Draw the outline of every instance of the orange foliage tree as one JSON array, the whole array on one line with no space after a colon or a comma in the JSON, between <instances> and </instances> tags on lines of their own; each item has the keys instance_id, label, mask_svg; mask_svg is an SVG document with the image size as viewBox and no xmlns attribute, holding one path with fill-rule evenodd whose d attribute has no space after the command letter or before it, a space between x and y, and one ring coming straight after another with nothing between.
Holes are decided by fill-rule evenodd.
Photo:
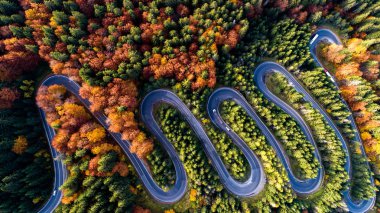
<instances>
[{"instance_id":1,"label":"orange foliage tree","mask_svg":"<svg viewBox=\"0 0 380 213\"><path fill-rule=\"evenodd\" d=\"M170 10L160 5L152 4L148 1L143 1L138 4L129 4L125 3L121 6L108 1L94 1L76 0L79 10L69 11L63 6L58 3L54 10L43 3L29 3L25 12L26 24L33 29L33 37L37 44L40 57L49 62L54 73L67 75L78 81L84 81L92 85L104 85L110 82L114 78L132 79L138 77L142 74L147 79L152 76L157 79L164 77L175 78L180 81L185 80L190 81L192 89L215 86L216 78L215 62L218 58L220 49L227 52L235 47L248 28L248 18L254 10L258 15L260 9L248 3L244 6L251 8L246 17L242 1L213 2L219 5L229 5L222 10L217 7L213 10L204 3L199 2L197 7L186 3L175 3ZM210 16L206 19L202 18L202 13L218 13L222 18L216 19L217 15ZM226 25L227 21L223 16L227 14L236 21L231 25ZM286 7L289 1L280 1L280 7ZM204 12L194 9L203 5ZM242 11L243 17L234 11ZM98 12L101 7L105 8L103 12ZM176 25L178 29L173 30L172 25ZM72 42L73 37L78 42ZM153 10L146 10L152 6ZM201 36L197 32L202 32ZM112 6L113 10L107 4Z\"/></svg>"},{"instance_id":2,"label":"orange foliage tree","mask_svg":"<svg viewBox=\"0 0 380 213\"><path fill-rule=\"evenodd\" d=\"M41 87L37 94L37 104L45 111L47 120L50 125L56 129L56 134L52 143L55 148L60 152L70 155L74 154L78 150L89 150L88 154L83 157L89 159L88 169L84 173L91 176L108 176L118 172L122 176L128 176L128 165L124 162L125 158L119 146L107 137L106 130L100 125L92 119L90 115L83 106L79 105L78 101L73 95L69 94L63 86L57 85L53 85L48 87ZM102 172L98 170L99 162L102 156L111 151L115 151L118 155L119 161L117 161L110 172ZM109 99L110 103L125 103L129 102L127 97L118 99ZM126 92L130 94L134 93L137 95L135 88L125 88L121 92ZM140 136L138 143L142 143L148 141L143 134L143 141ZM68 203L72 202L73 196L65 198ZM125 105L132 108L136 107L135 103ZM111 86L117 88L110 92L118 92L117 86ZM108 105L101 105L100 109L102 109ZM16 149L19 153L21 148ZM105 91L103 87L100 89ZM21 142L19 147L22 147ZM145 151L147 149L140 149ZM132 118L133 124L133 112Z\"/></svg>"},{"instance_id":3,"label":"orange foliage tree","mask_svg":"<svg viewBox=\"0 0 380 213\"><path fill-rule=\"evenodd\" d=\"M376 164L377 167L380 168L380 161L378 156L380 155L380 136L378 133L380 130L380 114L377 110L380 106L377 102L380 98L380 97L376 95L376 87L374 82L378 80L379 70L379 66L378 61L372 60L371 54L367 49L367 43L360 39L355 38L347 41L346 46L331 44L323 47L321 53L323 58L332 65L335 76L339 83L341 92L343 97L349 104L354 114L355 120L359 127L366 152L371 161ZM377 172L380 172L379 168Z\"/></svg>"},{"instance_id":4,"label":"orange foliage tree","mask_svg":"<svg viewBox=\"0 0 380 213\"><path fill-rule=\"evenodd\" d=\"M13 152L20 155L27 149L27 144L28 146L27 140L25 136L18 136L15 140L12 149Z\"/></svg>"},{"instance_id":5,"label":"orange foliage tree","mask_svg":"<svg viewBox=\"0 0 380 213\"><path fill-rule=\"evenodd\" d=\"M64 204L69 204L73 202L77 199L78 195L78 193L74 193L73 195L69 196L63 196L61 201L63 205ZM65 194L65 191L63 191L63 194Z\"/></svg>"},{"instance_id":6,"label":"orange foliage tree","mask_svg":"<svg viewBox=\"0 0 380 213\"><path fill-rule=\"evenodd\" d=\"M365 41L361 39L356 38L352 38L347 41L345 46L341 45L331 44L324 46L321 51L323 58L334 66L334 70L336 73L336 78L340 81L344 80L345 77L350 76L363 76L367 80L371 82L378 79L379 71L379 60L377 60L367 48L371 42Z\"/></svg>"},{"instance_id":7,"label":"orange foliage tree","mask_svg":"<svg viewBox=\"0 0 380 213\"><path fill-rule=\"evenodd\" d=\"M153 144L152 140L146 137L144 133L139 130L138 125L135 119L134 111L136 108L138 103L137 98L137 88L134 81L126 81L121 79L115 78L112 83L108 83L107 87L93 86L84 83L80 91L80 95L84 98L88 99L91 103L90 109L94 112L103 111L107 116L109 120L109 129L111 132L122 133L122 140L129 140L131 143L131 151L135 153L142 158L146 157L153 149Z\"/></svg>"},{"instance_id":8,"label":"orange foliage tree","mask_svg":"<svg viewBox=\"0 0 380 213\"><path fill-rule=\"evenodd\" d=\"M23 73L33 71L38 65L40 61L40 58L34 49L37 46L34 40L24 35L21 30L17 30L13 31L12 29L22 29L23 24L19 23L12 23L12 22L0 27L0 50L1 54L0 59L0 81L10 81L14 80L23 74ZM24 14L24 10L28 9L29 5L29 1L19 1L20 5L24 9L19 11L15 14L20 15Z\"/></svg>"},{"instance_id":9,"label":"orange foliage tree","mask_svg":"<svg viewBox=\"0 0 380 213\"><path fill-rule=\"evenodd\" d=\"M39 65L40 59L38 55L34 53L27 49L26 49L25 45L32 45L34 44L33 40L29 39L23 39L11 38L0 41L0 51L5 53L0 56L0 81L10 81L15 79L25 72L32 71Z\"/></svg>"}]
</instances>

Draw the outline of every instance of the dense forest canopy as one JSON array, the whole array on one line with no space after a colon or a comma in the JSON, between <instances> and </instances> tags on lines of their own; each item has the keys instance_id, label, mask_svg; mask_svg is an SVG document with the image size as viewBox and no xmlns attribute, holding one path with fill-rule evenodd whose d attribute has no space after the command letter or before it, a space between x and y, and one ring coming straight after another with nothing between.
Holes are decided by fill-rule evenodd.
<instances>
[{"instance_id":1,"label":"dense forest canopy","mask_svg":"<svg viewBox=\"0 0 380 213\"><path fill-rule=\"evenodd\" d=\"M347 210L342 193L349 188L354 200L364 200L377 196L380 185L380 85L379 73L380 51L380 2L376 0L301 0L210 0L0 0L0 212L23 212L38 211L53 193L54 161L62 159L68 170L68 176L60 190L64 193L57 212L230 212L272 211L289 212L326 212ZM213 124L206 110L210 94L220 87L231 87L240 92L279 141L289 157L295 176L301 179L315 178L321 166L313 154L314 149L295 119L263 96L253 81L254 70L260 63L269 60L281 64L302 83L335 122L349 144L350 159L353 172L351 181L345 168L346 159L341 142L326 120L283 75L274 72L267 77L265 83L274 94L298 112L310 127L322 158L322 165L325 171L323 187L316 193L306 197L297 196L292 189L288 175L277 154L255 122L240 105L232 101L225 101L220 107L221 117L258 157L263 166L267 183L260 195L240 200L226 189L204 151L200 140L176 108L166 104L155 106L154 115L163 133L174 147L187 173L188 189L184 197L175 204L161 204L152 200L122 149L109 133L120 133L123 140L130 142L130 151L144 161L157 184L165 190L172 188L176 178L173 164L165 150L141 120L139 107L143 98L150 92L162 88L173 91L185 104L201 124L233 178L244 182L250 169L244 154L227 135ZM313 33L321 27L330 29L339 35L343 44L322 43L318 46L317 53L327 71L319 67L311 56L309 46ZM89 110L62 85L39 86L43 79L50 75L65 75L80 85L80 96L90 102ZM60 153L59 159L52 159L38 108L43 109L47 122L56 132L51 146ZM92 115L100 113L106 115L108 128L100 124ZM365 149L363 154L355 134L358 130ZM359 129L354 128L349 119L351 112ZM334 85L326 71L334 77L339 88ZM375 187L369 181L372 174L375 179ZM374 209L380 208L380 200L376 201ZM367 155L371 168L366 167L367 160Z\"/></svg>"}]
</instances>

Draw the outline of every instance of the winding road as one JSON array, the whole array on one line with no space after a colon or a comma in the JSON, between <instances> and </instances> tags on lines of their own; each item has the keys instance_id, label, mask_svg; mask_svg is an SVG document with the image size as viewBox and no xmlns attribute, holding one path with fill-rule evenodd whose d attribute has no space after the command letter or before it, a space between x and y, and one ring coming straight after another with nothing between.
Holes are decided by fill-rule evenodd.
<instances>
[{"instance_id":1,"label":"winding road","mask_svg":"<svg viewBox=\"0 0 380 213\"><path fill-rule=\"evenodd\" d=\"M187 189L187 177L183 166L174 148L170 142L164 143L162 145L168 152L170 158L172 159L176 173L176 180L173 187L168 191L162 190L156 183L151 175L147 166L143 161L134 154L129 151L130 145L129 141L122 140L119 133L108 132L111 136L120 146L131 162L148 193L157 201L163 203L174 203L183 197ZM67 90L77 97L80 102L89 110L91 104L87 99L83 99L79 94L80 86L69 78L62 75L54 75L47 78L42 82L41 86L48 86L56 84L64 86ZM53 192L55 192L44 206L39 212L50 212L49 210L56 208L59 204L60 200L62 196L59 188L67 176L67 172L65 168L61 166L55 166L55 182L58 183L54 185ZM51 145L52 140L55 135L54 129L47 124L44 112L40 109L41 114L43 117L43 125L47 134L49 145L52 151L55 165L63 165L62 159L57 159L57 152ZM107 117L102 113L93 113L93 115L101 125L108 129L109 126L106 121Z\"/></svg>"},{"instance_id":2,"label":"winding road","mask_svg":"<svg viewBox=\"0 0 380 213\"><path fill-rule=\"evenodd\" d=\"M320 66L324 68L322 62L318 59L317 54L317 49L318 45L322 42L333 43L339 45L343 45L339 38L335 33L328 29L318 29L314 34L310 42L310 52L316 63ZM352 212L366 212L374 206L376 200L376 196L368 200L359 201L355 201L351 198L349 189L343 192L345 202L349 211ZM355 141L359 142L362 155L364 155L366 159L368 159L365 153L366 153L364 148L363 143L354 118L352 113L350 110L350 114L348 118L350 121L351 125L354 130L355 137ZM352 170L350 164L350 160L349 155L347 155L345 168L349 175L350 179L352 178ZM325 69L326 73L331 79L334 84L335 88L339 91L339 86L334 76L332 75ZM346 101L340 96L342 103L346 105L347 109L350 109ZM374 180L371 175L371 184L374 185ZM367 167L370 168L369 162L367 162ZM344 140L341 140L343 144ZM345 149L348 154L349 152Z\"/></svg>"},{"instance_id":3,"label":"winding road","mask_svg":"<svg viewBox=\"0 0 380 213\"><path fill-rule=\"evenodd\" d=\"M53 191L52 195L45 204L38 212L53 212L53 211L59 204L63 196L62 191L58 189L64 182L66 180L68 171L67 170L59 154L51 144L53 139L55 135L55 131L52 127L48 125L45 119L45 114L43 110L39 109L40 114L43 119L43 125L48 142L50 150L53 160L53 166L55 174L54 182L53 187Z\"/></svg>"},{"instance_id":4,"label":"winding road","mask_svg":"<svg viewBox=\"0 0 380 213\"><path fill-rule=\"evenodd\" d=\"M283 148L281 144L270 130L265 124L252 107L246 100L243 95L234 89L224 87L218 89L212 93L209 99L207 107L211 121L222 130L224 130L233 141L236 141L233 139L241 140L222 119L219 112L219 107L221 103L227 100L232 100L245 109L248 114L254 121L275 151L280 160L284 165L289 177L292 188L298 195L307 195L316 192L322 184L323 180L323 168L321 167L318 172L317 178L314 179L300 180L296 177L292 171L290 162L285 150ZM310 136L313 145L316 151L316 146L314 140L311 135L311 132L307 127L304 132ZM257 68L255 72L255 76L258 71L261 73L260 66L266 67L270 64L264 63ZM293 117L300 123L305 123L301 116ZM320 157L318 152L313 153L321 163ZM287 104L283 108L290 108ZM274 102L277 106L278 103ZM263 83L262 81L257 83ZM282 105L282 102L278 105Z\"/></svg>"},{"instance_id":5,"label":"winding road","mask_svg":"<svg viewBox=\"0 0 380 213\"><path fill-rule=\"evenodd\" d=\"M229 192L240 197L248 197L255 196L263 190L266 182L265 175L261 162L248 146L223 120L219 111L220 104L226 100L232 100L244 108L256 123L273 148L284 165L288 174L292 188L299 195L308 195L316 192L322 185L324 174L323 166L319 168L317 177L313 179L299 180L292 172L289 160L281 144L260 118L252 107L239 92L233 89L223 87L214 91L209 98L207 108L211 121L231 138L234 143L244 154L250 167L248 177L243 183L232 178L204 129L201 124L182 101L172 91L161 89L153 91L146 96L141 104L141 114L142 120L168 154L172 161L176 172L176 182L167 192L160 188L154 180L146 164L135 155L129 151L130 142L122 139L119 133L108 132L111 136L121 147L135 169L142 183L152 198L158 202L168 204L177 202L183 197L187 190L187 176L182 163L171 142L166 138L154 117L154 106L161 103L166 103L176 108L181 113L201 142L205 152L219 176L222 183ZM315 148L314 155L321 164L321 159L310 129L304 120L294 109L270 92L265 83L265 75L269 72L281 72L294 86L297 90L303 94L305 99L313 104L314 108L318 109L335 131L345 151L349 154L347 145L339 130L325 111L313 98L303 86L283 67L273 62L265 62L255 69L254 81L261 92L271 101L293 117L299 125L309 141ZM60 188L67 176L67 171L56 150L52 147L51 142L55 134L54 130L47 123L44 112L40 109L41 115L51 151L54 159L55 181L52 195L39 212L51 212L59 205L62 195ZM89 101L80 97L79 92L80 86L66 76L54 75L45 79L41 85L46 86L57 84L61 85L77 97L86 108L90 107ZM353 212L363 212L373 207L373 200L356 203L349 198L349 191L345 191L344 197L349 210ZM108 129L107 118L103 113L92 113L101 125ZM347 154L346 170L351 174L350 158Z\"/></svg>"}]
</instances>

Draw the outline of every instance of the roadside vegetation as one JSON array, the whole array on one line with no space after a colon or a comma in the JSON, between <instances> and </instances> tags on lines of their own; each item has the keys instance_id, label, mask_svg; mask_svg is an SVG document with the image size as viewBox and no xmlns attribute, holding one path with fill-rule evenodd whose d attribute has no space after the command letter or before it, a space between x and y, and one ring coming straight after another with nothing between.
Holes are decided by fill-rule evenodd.
<instances>
[{"instance_id":1,"label":"roadside vegetation","mask_svg":"<svg viewBox=\"0 0 380 213\"><path fill-rule=\"evenodd\" d=\"M273 92L284 100L300 113L306 120L319 140L322 141L326 140L333 141L337 144L340 142L333 131L326 122L321 114L311 106L310 102L305 102L301 93L298 93L288 82L286 78L279 73L275 73L270 76L268 80L268 84L272 89ZM369 169L365 164L366 160L362 158L361 152L358 146L358 141L354 141L356 138L350 138L352 139L351 143L347 144L350 148L352 165L353 177L351 194L356 200L368 199L374 196L375 189L371 186L370 177L371 173ZM321 137L321 132L325 132L325 136ZM322 150L321 152L321 156L326 156ZM342 107L342 110L349 110L344 107ZM352 131L352 127L347 130ZM307 78L303 79L307 81ZM315 79L313 82L316 83Z\"/></svg>"},{"instance_id":2,"label":"roadside vegetation","mask_svg":"<svg viewBox=\"0 0 380 213\"><path fill-rule=\"evenodd\" d=\"M0 212L28 212L39 209L50 195L53 181L53 165L35 102L45 111L49 124L58 132L52 144L62 155L69 172L68 178L62 187L64 197L57 211L62 212L98 211L121 212L181 212L186 211L219 212L281 211L286 212L314 211L323 212L340 211L345 208L341 192L351 186L354 199L365 199L373 196L374 189L368 182L369 175L374 172L378 190L380 185L379 101L380 89L379 73L380 49L380 2L376 0L355 1L351 0L334 1L254 0L209 1L203 0L140 1L134 0L0 0ZM293 118L264 98L253 82L253 72L260 63L269 60L280 63L296 76L323 106L337 124L349 142L353 169L353 180L349 184L347 174L344 170L345 158L340 142L324 120L282 76L273 75L270 84L273 91L301 113L313 131L326 173L326 179L322 190L306 198L297 197L291 189L287 175L273 149L245 111L234 102L227 101L220 107L222 117L259 157L264 166L268 183L263 192L255 198L238 199L225 190L204 152L200 142L175 108L165 105L156 106L155 116L167 138L171 141L185 166L189 181L187 194L178 204L161 206L150 199L121 149L107 134L107 130L96 122L90 113L105 113L110 125L108 131L121 134L123 139L131 143L131 151L146 162L158 184L168 190L176 180L173 165L158 142L144 126L139 117L139 104L144 96L155 89L164 88L174 91L202 124L230 173L236 180L244 180L250 169L243 155L226 134L211 123L206 108L209 95L219 86L231 87L241 92L279 140L291 159L293 172L301 179L316 177L319 165L313 154L314 150ZM309 52L309 43L313 32L321 25L336 30L344 42L343 46L323 44L319 49L319 55L339 83L339 93L322 69L317 68ZM89 111L71 94L58 85L37 89L39 82L49 73L66 75L81 85L80 95L90 101L91 107ZM339 94L348 102L357 123L372 170L366 170L366 159L362 158L352 126L348 119L349 111L340 99Z\"/></svg>"},{"instance_id":3,"label":"roadside vegetation","mask_svg":"<svg viewBox=\"0 0 380 213\"><path fill-rule=\"evenodd\" d=\"M36 88L39 80L49 68L42 61L38 56L28 49L28 45L33 44L32 31L25 23L24 12L26 8L14 1L7 1L1 0L0 5L0 100L0 200L0 212L28 212L37 210L49 197L52 187L54 174L51 156L49 150L44 134L43 128L40 121L40 116L35 105L34 97ZM16 39L14 32L18 29L20 32Z\"/></svg>"},{"instance_id":4,"label":"roadside vegetation","mask_svg":"<svg viewBox=\"0 0 380 213\"><path fill-rule=\"evenodd\" d=\"M65 89L65 87L58 85L53 85L48 87L40 87L36 98L38 106L43 109L46 114L46 121L56 130L56 135L51 143L57 151L64 155L65 164L69 172L69 176L61 188L63 194L61 210L64 211L71 209L72 210L88 209L96 212L107 206L108 210L115 209L122 211L132 208L134 197L137 192L134 178L124 178L130 175L128 162L120 147L112 140L107 135L105 129L94 120L84 106L80 105L76 98Z\"/></svg>"}]
</instances>

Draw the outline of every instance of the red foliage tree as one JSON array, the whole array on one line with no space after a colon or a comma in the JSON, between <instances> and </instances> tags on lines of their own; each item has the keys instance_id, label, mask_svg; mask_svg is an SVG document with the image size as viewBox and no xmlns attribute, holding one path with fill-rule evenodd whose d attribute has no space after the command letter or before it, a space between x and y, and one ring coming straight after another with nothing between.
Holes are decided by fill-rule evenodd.
<instances>
[{"instance_id":1,"label":"red foliage tree","mask_svg":"<svg viewBox=\"0 0 380 213\"><path fill-rule=\"evenodd\" d=\"M302 5L295 7L289 10L288 15L290 17L296 20L296 22L300 23L304 23L306 20L308 16L308 12L304 9Z\"/></svg>"},{"instance_id":2,"label":"red foliage tree","mask_svg":"<svg viewBox=\"0 0 380 213\"><path fill-rule=\"evenodd\" d=\"M5 87L4 87L0 89L0 109L2 109L11 108L13 103L19 96L18 92L15 90Z\"/></svg>"},{"instance_id":3,"label":"red foliage tree","mask_svg":"<svg viewBox=\"0 0 380 213\"><path fill-rule=\"evenodd\" d=\"M92 112L104 111L109 120L109 130L113 132L122 133L122 140L128 140L132 143L131 151L135 153L140 157L143 158L154 149L152 140L146 138L145 134L140 131L133 112L138 105L137 96L138 92L135 83L132 81L124 81L124 80L115 78L112 82L108 84L105 88L96 86L92 87L84 83L80 91L80 95L84 98L88 99L91 103L91 107L90 108Z\"/></svg>"},{"instance_id":4,"label":"red foliage tree","mask_svg":"<svg viewBox=\"0 0 380 213\"><path fill-rule=\"evenodd\" d=\"M287 0L277 0L274 2L274 6L280 9L281 11L285 11L287 8L289 4L289 1Z\"/></svg>"},{"instance_id":5,"label":"red foliage tree","mask_svg":"<svg viewBox=\"0 0 380 213\"><path fill-rule=\"evenodd\" d=\"M0 50L6 53L0 56L0 81L10 81L15 79L25 72L32 71L36 68L40 61L39 56L30 51L25 48L25 45L31 45L35 43L30 39L20 39L13 38L0 41Z\"/></svg>"},{"instance_id":6,"label":"red foliage tree","mask_svg":"<svg viewBox=\"0 0 380 213\"><path fill-rule=\"evenodd\" d=\"M92 17L94 13L94 4L98 4L102 2L99 0L75 0L76 2L79 6L81 11L88 17Z\"/></svg>"},{"instance_id":7,"label":"red foliage tree","mask_svg":"<svg viewBox=\"0 0 380 213\"><path fill-rule=\"evenodd\" d=\"M133 209L133 213L149 213L152 212L148 209L144 209L143 207L139 206L134 206Z\"/></svg>"}]
</instances>

